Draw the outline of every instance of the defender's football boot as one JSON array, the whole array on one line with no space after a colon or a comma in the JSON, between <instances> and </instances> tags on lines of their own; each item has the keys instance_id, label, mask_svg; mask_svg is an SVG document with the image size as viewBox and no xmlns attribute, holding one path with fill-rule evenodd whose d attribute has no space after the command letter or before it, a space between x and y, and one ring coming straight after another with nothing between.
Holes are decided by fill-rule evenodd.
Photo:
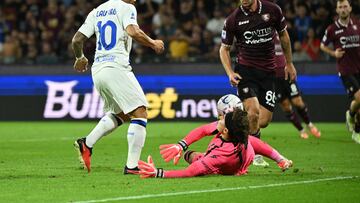
<instances>
[{"instance_id":1,"label":"defender's football boot","mask_svg":"<svg viewBox=\"0 0 360 203\"><path fill-rule=\"evenodd\" d=\"M77 140L76 140L74 144L75 149L78 153L78 157L80 162L84 168L85 169L87 169L89 173L91 170L91 162L92 148L87 147L85 143L86 139L87 138L81 138Z\"/></svg>"},{"instance_id":2,"label":"defender's football boot","mask_svg":"<svg viewBox=\"0 0 360 203\"><path fill-rule=\"evenodd\" d=\"M124 175L133 174L135 175L139 174L139 170L140 171L138 167L133 168L131 169L126 166L125 165L124 171Z\"/></svg>"}]
</instances>

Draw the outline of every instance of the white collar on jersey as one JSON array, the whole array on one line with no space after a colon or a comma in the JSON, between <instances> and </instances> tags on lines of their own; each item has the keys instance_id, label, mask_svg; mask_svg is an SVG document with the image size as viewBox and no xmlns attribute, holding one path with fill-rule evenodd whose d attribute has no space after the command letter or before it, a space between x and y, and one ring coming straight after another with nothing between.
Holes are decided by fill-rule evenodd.
<instances>
[{"instance_id":1,"label":"white collar on jersey","mask_svg":"<svg viewBox=\"0 0 360 203\"><path fill-rule=\"evenodd\" d=\"M339 29L341 27L339 26L348 27L349 23L351 26L353 23L352 19L350 17L350 20L348 24L345 24L341 23L340 19L339 19L334 23L336 24Z\"/></svg>"},{"instance_id":2,"label":"white collar on jersey","mask_svg":"<svg viewBox=\"0 0 360 203\"><path fill-rule=\"evenodd\" d=\"M260 14L262 10L262 2L259 0L257 0L259 4L259 7L258 14ZM242 11L246 16L250 14L246 12L242 5L241 4L240 8Z\"/></svg>"}]
</instances>

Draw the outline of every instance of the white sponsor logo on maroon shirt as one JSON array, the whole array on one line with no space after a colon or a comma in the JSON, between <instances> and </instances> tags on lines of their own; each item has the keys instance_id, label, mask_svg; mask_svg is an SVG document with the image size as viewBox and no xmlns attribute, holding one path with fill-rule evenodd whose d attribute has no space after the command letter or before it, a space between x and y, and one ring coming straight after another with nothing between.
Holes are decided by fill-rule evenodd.
<instances>
[{"instance_id":1,"label":"white sponsor logo on maroon shirt","mask_svg":"<svg viewBox=\"0 0 360 203\"><path fill-rule=\"evenodd\" d=\"M263 13L262 18L265 22L269 21L270 17L270 14L266 13L268 14L264 14Z\"/></svg>"},{"instance_id":2,"label":"white sponsor logo on maroon shirt","mask_svg":"<svg viewBox=\"0 0 360 203\"><path fill-rule=\"evenodd\" d=\"M247 21L240 21L238 25L240 26L241 25L248 24L249 22L249 20L245 20Z\"/></svg>"},{"instance_id":3,"label":"white sponsor logo on maroon shirt","mask_svg":"<svg viewBox=\"0 0 360 203\"><path fill-rule=\"evenodd\" d=\"M247 88L243 88L243 92L246 93L250 92L249 91L249 88L245 87Z\"/></svg>"},{"instance_id":4,"label":"white sponsor logo on maroon shirt","mask_svg":"<svg viewBox=\"0 0 360 203\"><path fill-rule=\"evenodd\" d=\"M342 44L342 48L351 48L358 47L360 46L359 42L360 40L360 36L358 35L353 35L351 36L346 36L340 37L340 43Z\"/></svg>"},{"instance_id":5,"label":"white sponsor logo on maroon shirt","mask_svg":"<svg viewBox=\"0 0 360 203\"><path fill-rule=\"evenodd\" d=\"M226 31L224 30L223 29L221 35L222 39L226 39Z\"/></svg>"},{"instance_id":6,"label":"white sponsor logo on maroon shirt","mask_svg":"<svg viewBox=\"0 0 360 203\"><path fill-rule=\"evenodd\" d=\"M337 35L343 32L344 30L342 28L341 30L337 30L335 31L335 35Z\"/></svg>"},{"instance_id":7,"label":"white sponsor logo on maroon shirt","mask_svg":"<svg viewBox=\"0 0 360 203\"><path fill-rule=\"evenodd\" d=\"M246 40L247 39L251 39L256 36L257 37L262 38L260 37L265 37L269 35L271 35L272 31L272 28L271 27L267 27L269 28L259 29L255 31L247 31L243 33L245 34L243 34Z\"/></svg>"},{"instance_id":8,"label":"white sponsor logo on maroon shirt","mask_svg":"<svg viewBox=\"0 0 360 203\"><path fill-rule=\"evenodd\" d=\"M260 29L253 31L245 31L243 35L246 40L245 43L248 44L259 44L268 42L273 40L272 35L272 29L271 27L267 27L267 28Z\"/></svg>"}]
</instances>

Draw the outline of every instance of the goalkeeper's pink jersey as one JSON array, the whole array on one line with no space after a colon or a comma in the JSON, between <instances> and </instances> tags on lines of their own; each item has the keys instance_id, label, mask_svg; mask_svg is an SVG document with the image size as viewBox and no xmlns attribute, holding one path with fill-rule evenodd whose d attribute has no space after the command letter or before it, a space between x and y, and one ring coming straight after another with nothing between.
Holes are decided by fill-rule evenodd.
<instances>
[{"instance_id":1,"label":"goalkeeper's pink jersey","mask_svg":"<svg viewBox=\"0 0 360 203\"><path fill-rule=\"evenodd\" d=\"M170 171L164 171L164 178L173 178L188 177L204 175L211 174L234 175L236 174L239 175L246 173L249 166L251 164L255 154L252 146L249 141L247 148L242 144L235 143L227 141L221 138L221 134L216 131L217 121L209 124L202 126L190 132L183 140L189 145L205 136L214 135L215 133L215 136L210 143L204 155L200 157L186 168L187 169L182 170Z\"/></svg>"}]
</instances>

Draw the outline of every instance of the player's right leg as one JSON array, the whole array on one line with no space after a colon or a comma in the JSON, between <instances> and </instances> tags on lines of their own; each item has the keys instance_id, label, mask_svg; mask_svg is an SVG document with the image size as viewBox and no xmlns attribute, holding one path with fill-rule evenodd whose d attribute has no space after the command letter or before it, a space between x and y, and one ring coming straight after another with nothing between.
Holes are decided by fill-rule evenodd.
<instances>
[{"instance_id":1,"label":"player's right leg","mask_svg":"<svg viewBox=\"0 0 360 203\"><path fill-rule=\"evenodd\" d=\"M346 123L349 130L350 131L354 131L358 133L360 132L360 127L359 122L354 122L358 120L359 119L355 119L357 113L358 114L359 114L360 108L360 90L358 90L354 93L352 102L351 102L349 110L346 113Z\"/></svg>"},{"instance_id":2,"label":"player's right leg","mask_svg":"<svg viewBox=\"0 0 360 203\"><path fill-rule=\"evenodd\" d=\"M249 137L254 137L260 140L260 128L265 128L270 122L272 118L272 112L260 105L259 122L259 127L260 127L257 134L254 134ZM269 165L270 164L266 161L265 160L261 154L256 154L254 157L253 161L253 165L258 166L264 167L268 167ZM257 136L258 134L259 136Z\"/></svg>"},{"instance_id":3,"label":"player's right leg","mask_svg":"<svg viewBox=\"0 0 360 203\"><path fill-rule=\"evenodd\" d=\"M120 117L116 115L111 113L108 113L103 117L101 119L92 131L86 137L82 138L79 139L75 141L74 146L79 155L79 160L82 165L88 170L89 173L91 169L91 161L92 149L96 142L102 138L102 137L107 135L117 128L119 126L123 124L123 122Z\"/></svg>"},{"instance_id":4,"label":"player's right leg","mask_svg":"<svg viewBox=\"0 0 360 203\"><path fill-rule=\"evenodd\" d=\"M108 69L103 69L93 75L93 79L95 87L104 102L104 112L107 112L100 120L93 130L85 137L79 139L75 141L74 146L79 155L79 159L81 164L90 172L91 168L91 161L92 149L95 144L103 137L107 135L113 131L118 127L123 124L124 120L120 117L124 117L122 111L113 99L113 95L108 91L109 87L109 80L108 76L112 73L108 73Z\"/></svg>"},{"instance_id":5,"label":"player's right leg","mask_svg":"<svg viewBox=\"0 0 360 203\"><path fill-rule=\"evenodd\" d=\"M87 169L89 173L91 170L91 162L92 148L89 147L85 145L86 139L84 138L79 138L81 139L77 139L74 143L74 147L78 154L78 158L80 162L81 166L83 169Z\"/></svg>"}]
</instances>

